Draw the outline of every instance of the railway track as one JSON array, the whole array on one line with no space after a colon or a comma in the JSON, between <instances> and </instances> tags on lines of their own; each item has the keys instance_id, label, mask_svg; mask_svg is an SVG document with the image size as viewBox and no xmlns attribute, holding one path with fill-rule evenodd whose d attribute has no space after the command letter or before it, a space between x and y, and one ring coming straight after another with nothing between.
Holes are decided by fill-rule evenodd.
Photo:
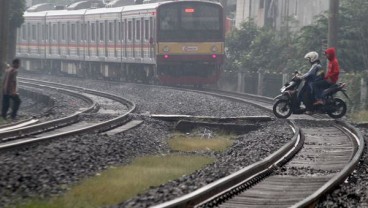
<instances>
[{"instance_id":1,"label":"railway track","mask_svg":"<svg viewBox=\"0 0 368 208\"><path fill-rule=\"evenodd\" d=\"M364 140L360 133L353 127L345 122L328 119L321 114L313 117L306 115L293 115L290 119L293 123L295 135L293 140L281 149L264 160L247 167L227 177L207 185L191 193L167 202L152 207L155 208L182 207L221 207L225 208L242 207L306 207L317 202L319 198L343 182L353 171L363 152ZM255 105L259 105L263 108L272 111L272 99L253 95L232 93L229 97L226 92L217 92L213 91L205 93L227 97L231 99L245 101Z\"/></svg>"},{"instance_id":2,"label":"railway track","mask_svg":"<svg viewBox=\"0 0 368 208\"><path fill-rule=\"evenodd\" d=\"M135 110L135 104L123 98L106 93L65 85L28 79L21 79L20 83L24 86L57 90L83 100L90 103L90 107L67 117L44 122L16 127L5 127L11 129L0 129L0 137L2 138L0 144L0 150L4 150L42 141L63 137L76 134L91 132L99 132L108 130L126 123L131 120L129 114ZM99 118L95 121L83 121L82 117L85 117L91 113L95 113L100 111L100 114L109 114L109 119L99 120ZM103 104L104 108L101 110L100 105L95 100ZM116 107L117 103L125 107ZM110 104L112 109L108 109Z\"/></svg>"},{"instance_id":3,"label":"railway track","mask_svg":"<svg viewBox=\"0 0 368 208\"><path fill-rule=\"evenodd\" d=\"M307 115L292 115L290 119L295 130L295 135L292 141L271 156L229 176L201 188L194 192L171 201L156 205L155 207L210 207L215 206L228 207L304 207L314 203L323 195L344 181L354 169L363 151L364 141L360 133L351 126L343 122L329 119L322 115L312 117ZM260 105L265 109L272 110L272 99L252 95L232 93L229 97L229 92L217 92L213 91L205 93L246 102L256 105Z\"/></svg>"}]
</instances>

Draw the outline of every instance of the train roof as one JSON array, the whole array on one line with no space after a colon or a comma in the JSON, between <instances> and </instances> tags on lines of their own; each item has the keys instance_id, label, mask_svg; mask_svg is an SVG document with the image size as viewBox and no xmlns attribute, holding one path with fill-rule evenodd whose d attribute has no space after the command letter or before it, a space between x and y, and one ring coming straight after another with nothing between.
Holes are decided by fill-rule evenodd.
<instances>
[{"instance_id":1,"label":"train roof","mask_svg":"<svg viewBox=\"0 0 368 208\"><path fill-rule=\"evenodd\" d=\"M115 13L124 12L128 12L138 10L148 10L155 9L160 5L168 3L180 2L184 2L182 1L164 1L160 2L143 4L130 5L118 7L106 8L87 9L69 10L66 9L62 10L52 10L37 12L27 12L27 10L24 14L24 17L41 17L46 15L47 16L56 16L73 15L71 16L77 15L75 16L82 15L104 14ZM209 3L214 3L215 5L215 2L203 1Z\"/></svg>"},{"instance_id":2,"label":"train roof","mask_svg":"<svg viewBox=\"0 0 368 208\"><path fill-rule=\"evenodd\" d=\"M79 10L55 10L47 11L47 16L53 16L70 15L84 15L86 13L86 9L81 9Z\"/></svg>"},{"instance_id":3,"label":"train roof","mask_svg":"<svg viewBox=\"0 0 368 208\"><path fill-rule=\"evenodd\" d=\"M86 15L96 14L100 14L117 13L122 12L123 8L124 7L115 7L113 8L105 8L89 9L87 10Z\"/></svg>"},{"instance_id":4,"label":"train roof","mask_svg":"<svg viewBox=\"0 0 368 208\"><path fill-rule=\"evenodd\" d=\"M47 15L47 11L35 12L28 12L26 11L23 16L26 17L43 17Z\"/></svg>"}]
</instances>

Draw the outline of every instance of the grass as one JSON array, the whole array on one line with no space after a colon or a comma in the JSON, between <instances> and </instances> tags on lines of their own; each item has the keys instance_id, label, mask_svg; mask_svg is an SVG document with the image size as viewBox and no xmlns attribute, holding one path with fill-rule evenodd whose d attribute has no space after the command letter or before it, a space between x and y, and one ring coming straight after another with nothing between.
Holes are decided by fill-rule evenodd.
<instances>
[{"instance_id":1,"label":"grass","mask_svg":"<svg viewBox=\"0 0 368 208\"><path fill-rule=\"evenodd\" d=\"M351 120L358 123L361 122L368 122L368 111L366 110L362 110L364 111L358 111L351 114L350 113Z\"/></svg>"},{"instance_id":2,"label":"grass","mask_svg":"<svg viewBox=\"0 0 368 208\"><path fill-rule=\"evenodd\" d=\"M2 125L6 123L6 122L1 116L0 118L0 125Z\"/></svg>"},{"instance_id":3,"label":"grass","mask_svg":"<svg viewBox=\"0 0 368 208\"><path fill-rule=\"evenodd\" d=\"M175 134L174 134L169 141L169 144L170 148L174 150L187 152L198 151L202 150L205 151L223 151L227 148L229 147L233 144L233 140L231 139L231 135L224 135L226 134L218 135L216 136L211 138L207 138L196 135Z\"/></svg>"},{"instance_id":4,"label":"grass","mask_svg":"<svg viewBox=\"0 0 368 208\"><path fill-rule=\"evenodd\" d=\"M75 186L63 196L58 197L47 200L33 200L25 204L19 205L16 207L29 208L90 208L106 206L117 204L145 191L151 186L157 186L182 176L182 175L189 174L202 167L213 162L215 160L209 157L193 156L166 155L168 156L155 156L138 158L129 165L121 167L108 169L97 176L86 179L79 184Z\"/></svg>"}]
</instances>

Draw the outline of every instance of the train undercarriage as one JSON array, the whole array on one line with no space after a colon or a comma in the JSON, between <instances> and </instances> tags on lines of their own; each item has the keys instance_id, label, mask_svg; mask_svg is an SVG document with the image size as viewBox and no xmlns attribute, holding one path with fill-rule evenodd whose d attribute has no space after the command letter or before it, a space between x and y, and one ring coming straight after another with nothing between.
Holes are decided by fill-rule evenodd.
<instances>
[{"instance_id":1,"label":"train undercarriage","mask_svg":"<svg viewBox=\"0 0 368 208\"><path fill-rule=\"evenodd\" d=\"M221 66L217 64L189 63L173 64L163 64L159 65L151 64L121 63L91 62L86 62L66 60L51 60L29 59L23 59L23 68L29 71L37 71L41 73L59 75L73 76L77 77L95 79L103 79L116 81L120 81L144 83L154 83L168 85L189 85L198 86L208 84L215 84L219 78L221 71Z\"/></svg>"}]
</instances>

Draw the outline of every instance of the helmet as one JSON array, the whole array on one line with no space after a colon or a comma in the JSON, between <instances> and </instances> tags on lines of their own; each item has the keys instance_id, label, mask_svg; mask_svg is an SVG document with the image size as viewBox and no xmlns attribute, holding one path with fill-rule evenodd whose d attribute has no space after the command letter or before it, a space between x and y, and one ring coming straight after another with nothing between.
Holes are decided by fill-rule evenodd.
<instances>
[{"instance_id":1,"label":"helmet","mask_svg":"<svg viewBox=\"0 0 368 208\"><path fill-rule=\"evenodd\" d=\"M312 63L318 60L319 56L317 52L313 51L312 52L308 52L304 57L306 59L307 59Z\"/></svg>"}]
</instances>

